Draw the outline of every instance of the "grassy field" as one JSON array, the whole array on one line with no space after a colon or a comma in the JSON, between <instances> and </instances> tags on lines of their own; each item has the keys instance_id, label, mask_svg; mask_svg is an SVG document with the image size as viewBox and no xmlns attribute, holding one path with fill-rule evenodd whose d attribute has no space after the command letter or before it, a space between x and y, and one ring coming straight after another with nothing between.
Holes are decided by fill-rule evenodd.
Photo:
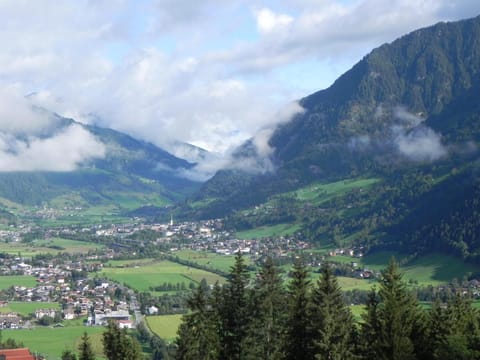
<instances>
[{"instance_id":1,"label":"grassy field","mask_svg":"<svg viewBox=\"0 0 480 360\"><path fill-rule=\"evenodd\" d=\"M349 277L344 277L341 276L337 277L338 282L343 291L353 290L354 289L363 290L367 290L367 291L371 289L373 285L377 283L376 281L372 281L370 280L353 278Z\"/></svg>"},{"instance_id":2,"label":"grassy field","mask_svg":"<svg viewBox=\"0 0 480 360\"><path fill-rule=\"evenodd\" d=\"M67 349L72 350L76 352L82 335L86 331L89 335L93 348L98 359L103 358L103 348L101 342L101 337L104 327L71 326L73 327L56 328L46 327L38 327L32 330L28 329L2 330L2 339L12 338L21 342L33 352L46 355L48 360L59 360L62 352Z\"/></svg>"},{"instance_id":3,"label":"grassy field","mask_svg":"<svg viewBox=\"0 0 480 360\"><path fill-rule=\"evenodd\" d=\"M181 322L182 315L162 315L160 316L150 316L146 317L147 323L152 332L153 332L163 339L167 341L172 341L176 338L177 330Z\"/></svg>"},{"instance_id":4,"label":"grassy field","mask_svg":"<svg viewBox=\"0 0 480 360\"><path fill-rule=\"evenodd\" d=\"M183 260L194 262L201 265L226 272L229 272L234 263L235 255L222 255L204 251L182 250L172 253L174 255ZM251 265L252 263L249 257L245 256L244 259L246 265Z\"/></svg>"},{"instance_id":5,"label":"grassy field","mask_svg":"<svg viewBox=\"0 0 480 360\"><path fill-rule=\"evenodd\" d=\"M36 247L44 248L48 248L53 246L62 248L64 250L52 249L56 251L66 252L74 254L82 253L86 253L91 250L99 249L104 247L104 245L99 244L73 240L60 238L51 238L47 240L35 240L32 244Z\"/></svg>"},{"instance_id":6,"label":"grassy field","mask_svg":"<svg viewBox=\"0 0 480 360\"><path fill-rule=\"evenodd\" d=\"M36 280L33 276L17 275L11 275L9 276L0 276L0 290L7 289L12 286L17 286L34 287L36 284Z\"/></svg>"},{"instance_id":7,"label":"grassy field","mask_svg":"<svg viewBox=\"0 0 480 360\"><path fill-rule=\"evenodd\" d=\"M480 271L480 267L471 264L467 264L455 257L443 254L433 254L420 257L401 267L401 271L403 274L403 279L408 282L412 280L420 286L437 285L448 283L455 278L460 280L472 273ZM379 252L360 258L354 258L346 256L340 256L330 257L329 260L337 262L347 263L356 262L361 266L377 271L381 271L387 266L389 261L393 256L399 261L406 256L396 252ZM347 285L345 289L358 288Z\"/></svg>"},{"instance_id":8,"label":"grassy field","mask_svg":"<svg viewBox=\"0 0 480 360\"><path fill-rule=\"evenodd\" d=\"M260 238L279 236L292 234L300 230L301 226L300 224L276 224L278 225L267 226L263 226L250 230L240 231L235 234L238 239L262 239Z\"/></svg>"},{"instance_id":9,"label":"grassy field","mask_svg":"<svg viewBox=\"0 0 480 360\"><path fill-rule=\"evenodd\" d=\"M15 312L21 315L26 316L33 313L38 309L60 309L60 303L40 302L9 302L7 307L0 307L0 313Z\"/></svg>"},{"instance_id":10,"label":"grassy field","mask_svg":"<svg viewBox=\"0 0 480 360\"><path fill-rule=\"evenodd\" d=\"M300 189L294 192L298 200L303 201L310 201L317 205L327 201L337 196L345 194L354 189L364 189L369 187L378 182L380 180L373 178L371 179L358 179L344 180L326 184L316 183Z\"/></svg>"},{"instance_id":11,"label":"grassy field","mask_svg":"<svg viewBox=\"0 0 480 360\"><path fill-rule=\"evenodd\" d=\"M149 288L161 285L164 283L184 283L187 288L191 282L198 284L204 277L208 284L213 284L217 281L223 283L225 279L215 274L205 271L185 266L169 261L159 261L142 265L142 264L133 267L115 268L104 268L102 275L115 281L126 284L128 286L139 291L149 291Z\"/></svg>"},{"instance_id":12,"label":"grassy field","mask_svg":"<svg viewBox=\"0 0 480 360\"><path fill-rule=\"evenodd\" d=\"M47 240L35 240L30 244L19 242L11 242L7 243L3 242L0 243L0 253L6 253L12 255L17 255L25 257L31 257L35 255L48 253L51 254L56 254L60 252L67 252L76 254L81 253L85 253L91 250L102 248L104 245L60 238L52 238Z\"/></svg>"}]
</instances>

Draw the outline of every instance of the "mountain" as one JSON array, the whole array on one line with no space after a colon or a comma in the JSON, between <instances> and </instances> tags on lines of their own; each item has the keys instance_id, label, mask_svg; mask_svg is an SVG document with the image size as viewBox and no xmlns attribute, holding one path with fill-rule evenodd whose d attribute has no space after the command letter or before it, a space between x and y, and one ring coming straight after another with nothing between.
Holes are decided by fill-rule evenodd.
<instances>
[{"instance_id":1,"label":"mountain","mask_svg":"<svg viewBox=\"0 0 480 360\"><path fill-rule=\"evenodd\" d=\"M61 207L83 207L106 206L118 213L126 213L146 206L151 213L153 207L162 207L182 199L199 187L199 183L185 179L181 173L192 168L194 164L181 159L150 143L136 139L126 134L114 130L91 125L80 124L72 120L49 114L54 117L49 126L38 137L48 139L72 126L82 127L105 147L105 156L93 158L81 164L74 171L20 171L0 173L0 202L4 204L11 202L24 206L34 206L45 205ZM37 109L37 111L45 112L45 110Z\"/></svg>"},{"instance_id":2,"label":"mountain","mask_svg":"<svg viewBox=\"0 0 480 360\"><path fill-rule=\"evenodd\" d=\"M295 220L310 238L332 238L334 225L347 238L367 247L387 247L416 252L433 250L454 251L465 258L480 259L480 245L475 237L480 229L476 216L477 195L479 186L478 145L480 138L480 17L457 22L443 23L415 31L374 50L326 89L299 100L305 111L279 127L268 141L274 151L269 160L275 167L275 171L259 175L238 171L221 171L203 186L198 194L192 198L188 214L203 217L218 216L221 212L229 214L235 224L246 223L238 210L260 205L284 194L292 200L287 207L295 207L295 196L291 192L315 183L327 183L345 179L374 178L380 180L367 195L349 193L350 198L342 197L316 208L309 205L309 212L299 205L287 218ZM347 201L358 206L356 211L337 212ZM331 215L336 208L338 217L325 220L327 213ZM276 223L266 216L264 224Z\"/></svg>"}]
</instances>

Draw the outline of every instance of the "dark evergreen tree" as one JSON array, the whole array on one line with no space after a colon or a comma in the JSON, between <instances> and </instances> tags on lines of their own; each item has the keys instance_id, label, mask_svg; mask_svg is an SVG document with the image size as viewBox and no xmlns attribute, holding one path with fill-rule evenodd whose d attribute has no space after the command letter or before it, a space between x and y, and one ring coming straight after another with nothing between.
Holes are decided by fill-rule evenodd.
<instances>
[{"instance_id":1,"label":"dark evergreen tree","mask_svg":"<svg viewBox=\"0 0 480 360\"><path fill-rule=\"evenodd\" d=\"M433 355L433 359L480 359L480 327L478 311L472 308L470 299L466 295L458 294L443 307L437 302L433 307L429 314L429 346Z\"/></svg>"},{"instance_id":2,"label":"dark evergreen tree","mask_svg":"<svg viewBox=\"0 0 480 360\"><path fill-rule=\"evenodd\" d=\"M106 331L103 334L103 338L102 338L105 356L109 360L134 360L141 359L141 352L139 342L127 335L125 329L120 329L116 323L109 320Z\"/></svg>"},{"instance_id":3,"label":"dark evergreen tree","mask_svg":"<svg viewBox=\"0 0 480 360\"><path fill-rule=\"evenodd\" d=\"M321 268L321 275L313 290L310 311L311 329L314 340L314 351L316 359L321 360L333 359L338 360L347 360L353 358L353 342L352 333L354 326L353 317L349 308L345 305L341 290L329 264L324 262Z\"/></svg>"},{"instance_id":4,"label":"dark evergreen tree","mask_svg":"<svg viewBox=\"0 0 480 360\"><path fill-rule=\"evenodd\" d=\"M90 340L88 335L85 331L81 339L81 342L78 348L79 352L79 360L95 360L95 355L91 345Z\"/></svg>"},{"instance_id":5,"label":"dark evergreen tree","mask_svg":"<svg viewBox=\"0 0 480 360\"><path fill-rule=\"evenodd\" d=\"M220 353L220 358L225 359L241 359L242 347L246 334L247 326L249 318L247 312L247 291L246 287L248 284L249 276L242 253L238 252L235 258L235 262L229 275L228 282L224 287L223 296L223 302L220 309L219 315L221 319L220 334L220 340L222 347Z\"/></svg>"},{"instance_id":6,"label":"dark evergreen tree","mask_svg":"<svg viewBox=\"0 0 480 360\"><path fill-rule=\"evenodd\" d=\"M367 306L367 312L364 320L362 340L368 342L371 348L368 359L402 360L415 359L415 345L416 337L420 335L419 325L422 321L421 313L418 307L418 303L412 294L406 290L406 286L399 271L398 265L393 258L387 267L382 273L378 295L378 301L372 296Z\"/></svg>"},{"instance_id":7,"label":"dark evergreen tree","mask_svg":"<svg viewBox=\"0 0 480 360\"><path fill-rule=\"evenodd\" d=\"M286 293L283 287L283 282L270 257L268 257L262 267L258 274L253 293L252 293L249 313L251 318L245 342L242 359L281 359L282 347L281 338L285 320Z\"/></svg>"},{"instance_id":8,"label":"dark evergreen tree","mask_svg":"<svg viewBox=\"0 0 480 360\"><path fill-rule=\"evenodd\" d=\"M211 360L218 359L220 350L220 344L218 332L218 325L214 311L209 305L207 295L203 286L199 286L192 298L188 300L189 313L183 316L182 323L179 328L178 333L176 358L180 360L194 360L198 359Z\"/></svg>"},{"instance_id":9,"label":"dark evergreen tree","mask_svg":"<svg viewBox=\"0 0 480 360\"><path fill-rule=\"evenodd\" d=\"M302 259L297 259L294 264L293 270L291 274L292 279L288 285L287 310L287 314L283 341L284 347L284 360L310 360L314 358L313 345L313 339L310 330L310 319L308 314L309 304L309 300L310 282L308 278L308 272Z\"/></svg>"},{"instance_id":10,"label":"dark evergreen tree","mask_svg":"<svg viewBox=\"0 0 480 360\"><path fill-rule=\"evenodd\" d=\"M74 353L70 350L64 350L61 355L61 360L77 360L77 357L75 353Z\"/></svg>"}]
</instances>

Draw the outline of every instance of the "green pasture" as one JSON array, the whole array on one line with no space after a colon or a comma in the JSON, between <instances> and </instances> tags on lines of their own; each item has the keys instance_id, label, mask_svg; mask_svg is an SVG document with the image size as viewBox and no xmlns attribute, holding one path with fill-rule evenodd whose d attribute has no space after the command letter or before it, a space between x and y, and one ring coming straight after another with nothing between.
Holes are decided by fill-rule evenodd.
<instances>
[{"instance_id":1,"label":"green pasture","mask_svg":"<svg viewBox=\"0 0 480 360\"><path fill-rule=\"evenodd\" d=\"M157 262L158 262L158 260L151 258L142 258L144 259L140 259L118 260L110 260L106 263L105 264L106 267L117 267L121 268L128 267L133 267L143 265L151 264Z\"/></svg>"},{"instance_id":2,"label":"green pasture","mask_svg":"<svg viewBox=\"0 0 480 360\"><path fill-rule=\"evenodd\" d=\"M172 341L176 338L177 334L177 330L181 323L182 319L182 315L177 314L175 315L169 315L151 316L145 317L149 328L156 334L163 339L167 341Z\"/></svg>"},{"instance_id":3,"label":"green pasture","mask_svg":"<svg viewBox=\"0 0 480 360\"><path fill-rule=\"evenodd\" d=\"M0 313L15 312L23 316L27 316L33 313L38 309L60 309L60 303L42 302L9 302L7 306L3 307L0 307Z\"/></svg>"},{"instance_id":4,"label":"green pasture","mask_svg":"<svg viewBox=\"0 0 480 360\"><path fill-rule=\"evenodd\" d=\"M372 177L371 179L356 179L344 180L326 184L316 183L297 190L293 192L299 201L310 201L317 205L327 201L337 196L345 194L354 189L366 189L381 180Z\"/></svg>"},{"instance_id":5,"label":"green pasture","mask_svg":"<svg viewBox=\"0 0 480 360\"><path fill-rule=\"evenodd\" d=\"M418 281L418 285L438 285L446 283L456 279L460 281L466 276L479 271L480 267L472 264L464 263L461 259L451 256L443 254L433 254L421 257L413 261L401 269L404 271L404 279L408 281L410 279Z\"/></svg>"},{"instance_id":6,"label":"green pasture","mask_svg":"<svg viewBox=\"0 0 480 360\"><path fill-rule=\"evenodd\" d=\"M411 280L421 286L426 286L430 285L434 286L450 282L454 279L460 280L472 273L480 271L480 267L472 264L465 263L459 258L443 254L432 254L419 257L408 263L400 267L403 276L403 280L407 282ZM391 258L395 257L398 263L407 255L396 252L383 251L370 254L361 258L355 258L347 256L336 256L328 258L328 261L346 263L357 262L361 266L376 271L381 271L387 266Z\"/></svg>"},{"instance_id":7,"label":"green pasture","mask_svg":"<svg viewBox=\"0 0 480 360\"><path fill-rule=\"evenodd\" d=\"M183 250L172 253L180 259L188 261L193 262L200 265L205 266L225 272L230 272L231 268L234 264L235 260L235 255L223 255L205 251ZM251 265L252 263L249 256L243 257L246 265Z\"/></svg>"},{"instance_id":8,"label":"green pasture","mask_svg":"<svg viewBox=\"0 0 480 360\"><path fill-rule=\"evenodd\" d=\"M8 243L0 242L0 253L5 253L11 255L18 255L24 257L31 257L38 254L43 254L47 253L54 254L58 253L59 251L55 249L42 247L34 247L20 242L16 243L10 242Z\"/></svg>"},{"instance_id":9,"label":"green pasture","mask_svg":"<svg viewBox=\"0 0 480 360\"><path fill-rule=\"evenodd\" d=\"M347 277L339 276L337 278L339 285L342 289L344 291L346 291L356 289L361 290L365 290L367 291L371 289L373 285L377 283L376 281L372 280L363 279Z\"/></svg>"},{"instance_id":10,"label":"green pasture","mask_svg":"<svg viewBox=\"0 0 480 360\"><path fill-rule=\"evenodd\" d=\"M44 248L48 248L53 246L63 248L63 250L52 249L58 251L72 253L86 253L91 250L99 249L104 247L104 245L88 242L67 239L61 238L51 238L44 240L35 240L32 244L36 247Z\"/></svg>"},{"instance_id":11,"label":"green pasture","mask_svg":"<svg viewBox=\"0 0 480 360\"><path fill-rule=\"evenodd\" d=\"M27 275L10 275L8 276L0 276L0 290L8 289L12 286L17 286L32 287L36 286L36 281L35 277Z\"/></svg>"},{"instance_id":12,"label":"green pasture","mask_svg":"<svg viewBox=\"0 0 480 360\"><path fill-rule=\"evenodd\" d=\"M158 262L131 267L117 268L103 268L102 275L120 283L124 283L128 286L139 291L149 291L149 288L161 285L164 283L184 283L187 288L191 282L199 283L204 277L208 284L214 284L217 280L221 283L225 282L225 279L215 274L206 271L193 268L168 261L158 261Z\"/></svg>"},{"instance_id":13,"label":"green pasture","mask_svg":"<svg viewBox=\"0 0 480 360\"><path fill-rule=\"evenodd\" d=\"M121 192L112 192L110 193L106 193L113 201L115 205L123 210L134 210L140 207L150 205L161 207L172 203L158 194L152 193L147 194L138 192L127 192L129 193Z\"/></svg>"},{"instance_id":14,"label":"green pasture","mask_svg":"<svg viewBox=\"0 0 480 360\"><path fill-rule=\"evenodd\" d=\"M2 330L2 339L12 338L18 342L23 342L24 346L28 347L32 352L45 355L48 360L57 360L61 358L61 353L65 350L72 350L76 352L82 335L87 332L96 355L98 359L103 358L103 347L101 342L102 334L105 328L101 327L71 326L73 327L61 327L57 328L49 327L37 327L33 329L28 329Z\"/></svg>"},{"instance_id":15,"label":"green pasture","mask_svg":"<svg viewBox=\"0 0 480 360\"><path fill-rule=\"evenodd\" d=\"M294 234L300 230L301 226L300 224L292 224L289 223L285 224L280 224L268 226L263 226L250 230L240 231L235 234L238 239L259 239L267 237L283 236L288 235Z\"/></svg>"}]
</instances>

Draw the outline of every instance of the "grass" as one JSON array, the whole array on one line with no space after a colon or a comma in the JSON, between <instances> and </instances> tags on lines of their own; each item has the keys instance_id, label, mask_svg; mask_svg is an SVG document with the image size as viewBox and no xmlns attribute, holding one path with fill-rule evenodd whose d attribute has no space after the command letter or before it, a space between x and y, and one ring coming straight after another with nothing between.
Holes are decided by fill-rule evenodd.
<instances>
[{"instance_id":1,"label":"grass","mask_svg":"<svg viewBox=\"0 0 480 360\"><path fill-rule=\"evenodd\" d=\"M163 339L167 341L172 341L176 338L177 334L177 330L181 323L182 315L175 314L177 315L172 315L150 316L146 317L147 323L152 332L153 332Z\"/></svg>"},{"instance_id":2,"label":"grass","mask_svg":"<svg viewBox=\"0 0 480 360\"><path fill-rule=\"evenodd\" d=\"M426 286L430 285L435 286L451 282L454 279L462 280L465 276L480 271L480 267L472 264L464 263L461 259L451 256L443 254L431 254L429 255L420 257L401 267L400 269L403 275L403 280L407 282L411 280L420 286ZM396 252L391 252L383 251L370 254L361 258L354 258L347 256L340 256L330 257L328 260L343 263L357 262L359 265L374 271L381 271L387 266L391 258L395 257L397 261L401 261L406 255ZM352 284L347 283L345 289L358 288Z\"/></svg>"},{"instance_id":3,"label":"grass","mask_svg":"<svg viewBox=\"0 0 480 360\"><path fill-rule=\"evenodd\" d=\"M36 284L36 280L33 276L23 275L10 275L8 276L0 276L0 290L7 289L12 286L17 286L34 287Z\"/></svg>"},{"instance_id":4,"label":"grass","mask_svg":"<svg viewBox=\"0 0 480 360\"><path fill-rule=\"evenodd\" d=\"M35 240L32 244L36 247L46 248L54 246L63 248L65 250L59 250L55 249L53 250L75 254L82 253L86 253L91 250L99 249L104 247L104 245L99 244L67 239L61 238L52 238L45 240Z\"/></svg>"},{"instance_id":5,"label":"grass","mask_svg":"<svg viewBox=\"0 0 480 360\"><path fill-rule=\"evenodd\" d=\"M60 309L60 303L42 302L9 302L6 307L0 307L0 312L2 313L11 312L15 312L21 315L26 316L33 313L38 309Z\"/></svg>"},{"instance_id":6,"label":"grass","mask_svg":"<svg viewBox=\"0 0 480 360\"><path fill-rule=\"evenodd\" d=\"M411 279L418 281L419 285L440 285L451 281L455 278L460 280L472 273L478 272L480 268L474 265L465 263L460 259L452 256L441 254L432 254L414 260L412 263L402 268L404 272L404 279L407 280Z\"/></svg>"},{"instance_id":7,"label":"grass","mask_svg":"<svg viewBox=\"0 0 480 360\"><path fill-rule=\"evenodd\" d=\"M345 194L354 189L364 189L369 187L378 182L380 179L373 178L369 179L358 179L344 180L326 184L316 183L303 188L299 189L294 192L298 200L303 201L310 201L317 205L325 202L337 196Z\"/></svg>"},{"instance_id":8,"label":"grass","mask_svg":"<svg viewBox=\"0 0 480 360\"><path fill-rule=\"evenodd\" d=\"M48 360L55 359L60 359L61 353L65 350L72 350L76 352L80 339L84 332L87 332L96 355L98 359L103 358L103 348L101 342L101 337L104 327L71 326L73 327L56 328L48 327L38 327L34 329L30 329L2 330L2 339L13 338L18 342L23 342L24 346L28 347L32 352L40 354L46 355Z\"/></svg>"},{"instance_id":9,"label":"grass","mask_svg":"<svg viewBox=\"0 0 480 360\"><path fill-rule=\"evenodd\" d=\"M240 231L235 234L238 239L259 239L267 237L272 237L279 236L290 235L300 230L301 226L300 224L292 224L289 223L285 224L280 224L268 226L263 226L250 230Z\"/></svg>"},{"instance_id":10,"label":"grass","mask_svg":"<svg viewBox=\"0 0 480 360\"><path fill-rule=\"evenodd\" d=\"M371 289L374 284L376 284L376 281L348 277L338 276L337 279L339 284L343 291L346 291L356 289L361 290L365 290L367 291Z\"/></svg>"},{"instance_id":11,"label":"grass","mask_svg":"<svg viewBox=\"0 0 480 360\"><path fill-rule=\"evenodd\" d=\"M234 264L235 259L235 255L222 255L204 251L181 250L174 253L174 255L183 260L191 261L200 265L209 267L213 269L219 270L225 272L229 272ZM249 257L245 256L244 259L246 265L251 265L252 263Z\"/></svg>"},{"instance_id":12,"label":"grass","mask_svg":"<svg viewBox=\"0 0 480 360\"><path fill-rule=\"evenodd\" d=\"M138 266L121 268L104 268L101 274L115 281L123 283L132 288L139 291L150 291L150 287L160 286L164 283L184 283L187 289L191 282L198 284L204 277L208 284L214 284L217 280L221 283L225 282L225 279L213 273L185 266L169 261L159 261L154 263L140 264Z\"/></svg>"}]
</instances>

